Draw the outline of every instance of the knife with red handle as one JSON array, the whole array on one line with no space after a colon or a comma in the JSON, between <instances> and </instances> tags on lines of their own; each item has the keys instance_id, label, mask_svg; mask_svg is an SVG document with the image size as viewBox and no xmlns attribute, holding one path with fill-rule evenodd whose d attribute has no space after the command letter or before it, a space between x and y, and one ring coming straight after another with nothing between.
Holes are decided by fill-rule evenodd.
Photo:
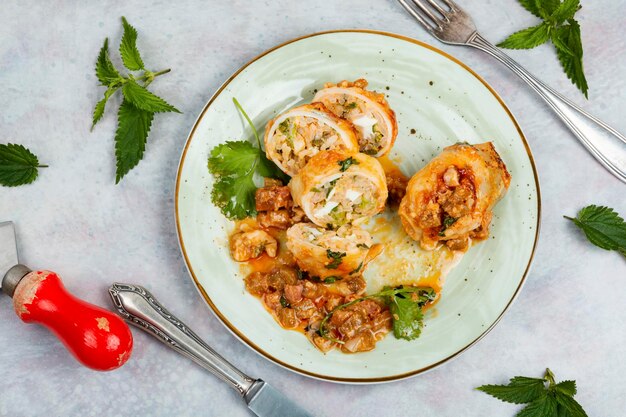
<instances>
[{"instance_id":1,"label":"knife with red handle","mask_svg":"<svg viewBox=\"0 0 626 417\"><path fill-rule=\"evenodd\" d=\"M32 271L26 266L19 264L14 227L12 222L2 222L0 226L0 277L4 276L0 282L2 291L13 298L14 309L19 318L26 323L37 323L46 327L58 337L79 362L92 369L102 371L114 370L124 364L130 356L133 344L132 334L127 324L115 314L79 299L68 292L56 273L45 270Z\"/></svg>"}]
</instances>

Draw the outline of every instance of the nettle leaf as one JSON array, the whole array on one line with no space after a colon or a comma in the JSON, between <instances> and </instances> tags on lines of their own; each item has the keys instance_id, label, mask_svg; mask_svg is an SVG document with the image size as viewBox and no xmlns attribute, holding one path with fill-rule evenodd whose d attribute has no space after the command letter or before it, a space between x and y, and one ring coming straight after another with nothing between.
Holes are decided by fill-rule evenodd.
<instances>
[{"instance_id":1,"label":"nettle leaf","mask_svg":"<svg viewBox=\"0 0 626 417\"><path fill-rule=\"evenodd\" d=\"M576 385L575 381L571 380L567 380L559 383L555 385L555 390L556 390L561 393L566 395L573 396L577 393Z\"/></svg>"},{"instance_id":2,"label":"nettle leaf","mask_svg":"<svg viewBox=\"0 0 626 417\"><path fill-rule=\"evenodd\" d=\"M580 0L564 0L551 15L550 19L558 24L564 23L566 21L573 18L575 14L580 8Z\"/></svg>"},{"instance_id":3,"label":"nettle leaf","mask_svg":"<svg viewBox=\"0 0 626 417\"><path fill-rule=\"evenodd\" d=\"M21 144L0 144L0 185L9 187L13 187L31 183L37 178L38 174L37 168L44 167L48 165L40 165L37 157L29 150L22 145Z\"/></svg>"},{"instance_id":4,"label":"nettle leaf","mask_svg":"<svg viewBox=\"0 0 626 417\"><path fill-rule=\"evenodd\" d=\"M115 81L119 80L121 77L110 59L108 49L108 38L105 38L104 43L99 53L96 63L96 75L98 79L102 85L108 86Z\"/></svg>"},{"instance_id":5,"label":"nettle leaf","mask_svg":"<svg viewBox=\"0 0 626 417\"><path fill-rule=\"evenodd\" d=\"M612 209L607 207L601 206L590 205L579 211L577 218L564 217L570 220L583 231L590 242L599 247L608 250L616 250L623 254L626 252L626 222Z\"/></svg>"},{"instance_id":6,"label":"nettle leaf","mask_svg":"<svg viewBox=\"0 0 626 417\"><path fill-rule=\"evenodd\" d=\"M557 10L561 4L561 0L535 0L536 3L540 11L541 17L547 20Z\"/></svg>"},{"instance_id":7,"label":"nettle leaf","mask_svg":"<svg viewBox=\"0 0 626 417\"><path fill-rule=\"evenodd\" d=\"M557 50L557 55L564 71L573 84L575 84L584 95L588 99L588 86L583 67L583 53L580 26L575 20L570 19L568 25L562 26L557 29L557 35L560 40L559 44L555 43ZM567 45L567 50L559 48L560 43Z\"/></svg>"},{"instance_id":8,"label":"nettle leaf","mask_svg":"<svg viewBox=\"0 0 626 417\"><path fill-rule=\"evenodd\" d=\"M531 49L544 43L550 39L550 26L543 22L542 24L519 31L511 35L502 42L497 45L502 48L513 49Z\"/></svg>"},{"instance_id":9,"label":"nettle leaf","mask_svg":"<svg viewBox=\"0 0 626 417\"><path fill-rule=\"evenodd\" d=\"M149 91L144 87L140 85L133 79L130 79L123 85L122 90L123 94L126 100L142 110L155 113L160 112L173 112L182 113L173 106L169 104L164 100Z\"/></svg>"},{"instance_id":10,"label":"nettle leaf","mask_svg":"<svg viewBox=\"0 0 626 417\"><path fill-rule=\"evenodd\" d=\"M531 378L517 376L511 379L509 385L484 385L477 388L477 389L503 401L511 403L520 404L528 403L540 397L545 391L545 379Z\"/></svg>"},{"instance_id":11,"label":"nettle leaf","mask_svg":"<svg viewBox=\"0 0 626 417\"><path fill-rule=\"evenodd\" d=\"M558 391L557 390L555 399L560 409L564 410L565 412L561 411L562 414L573 417L588 417L586 413L580 404L574 399L572 395L565 394Z\"/></svg>"},{"instance_id":12,"label":"nettle leaf","mask_svg":"<svg viewBox=\"0 0 626 417\"><path fill-rule=\"evenodd\" d=\"M109 87L104 94L104 98L99 101L96 105L93 112L93 118L91 130L94 128L97 123L103 116L105 109L106 104L108 100L115 92L119 87Z\"/></svg>"},{"instance_id":13,"label":"nettle leaf","mask_svg":"<svg viewBox=\"0 0 626 417\"><path fill-rule=\"evenodd\" d=\"M136 166L143 157L147 140L154 114L140 109L127 101L125 99L120 106L118 113L118 126L115 137L115 152L117 161L116 180L117 184L130 170Z\"/></svg>"},{"instance_id":14,"label":"nettle leaf","mask_svg":"<svg viewBox=\"0 0 626 417\"><path fill-rule=\"evenodd\" d=\"M137 32L135 28L129 24L125 17L122 17L122 21L124 30L120 46L120 53L124 66L131 71L136 71L144 69L144 64L136 45L137 36Z\"/></svg>"},{"instance_id":15,"label":"nettle leaf","mask_svg":"<svg viewBox=\"0 0 626 417\"><path fill-rule=\"evenodd\" d=\"M541 10L538 4L537 0L518 0L521 5L528 11L534 15L541 18L542 17Z\"/></svg>"},{"instance_id":16,"label":"nettle leaf","mask_svg":"<svg viewBox=\"0 0 626 417\"><path fill-rule=\"evenodd\" d=\"M557 400L553 395L544 393L540 397L533 401L520 411L515 417L555 417L557 412Z\"/></svg>"}]
</instances>

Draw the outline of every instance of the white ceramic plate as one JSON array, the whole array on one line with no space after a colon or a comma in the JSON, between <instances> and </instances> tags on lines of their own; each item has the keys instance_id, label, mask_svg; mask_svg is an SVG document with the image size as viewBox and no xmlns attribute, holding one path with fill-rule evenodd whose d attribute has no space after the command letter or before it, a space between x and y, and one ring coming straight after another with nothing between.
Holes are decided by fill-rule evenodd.
<instances>
[{"instance_id":1,"label":"white ceramic plate","mask_svg":"<svg viewBox=\"0 0 626 417\"><path fill-rule=\"evenodd\" d=\"M435 48L412 39L387 33L351 30L314 34L285 43L259 56L238 71L214 94L200 114L189 136L180 162L176 190L176 217L181 249L193 280L205 301L230 331L260 354L284 367L303 374L332 381L359 383L387 381L411 376L432 368L454 357L475 343L494 326L519 292L530 265L537 239L540 213L539 185L530 149L513 116L491 87L464 64ZM236 96L261 132L269 119L288 108L311 100L315 91L328 81L353 80L361 77L368 79L371 88L385 93L398 118L399 135L391 156L408 176L413 174L446 146L459 141L474 143L492 141L513 176L509 192L495 209L491 238L473 247L448 277L440 303L426 316L426 326L420 338L409 342L387 336L373 351L349 355L334 351L323 355L300 333L282 329L257 299L246 292L239 267L229 256L226 234L233 226L211 202L212 177L207 170L207 156L213 147L225 141L251 137L251 132L233 105L232 98Z\"/></svg>"}]
</instances>

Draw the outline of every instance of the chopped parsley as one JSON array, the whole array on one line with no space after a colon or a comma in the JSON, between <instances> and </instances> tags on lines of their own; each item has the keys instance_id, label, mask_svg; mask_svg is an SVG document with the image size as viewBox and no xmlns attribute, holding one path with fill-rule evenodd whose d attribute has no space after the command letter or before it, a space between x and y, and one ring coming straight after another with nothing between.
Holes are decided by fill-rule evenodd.
<instances>
[{"instance_id":1,"label":"chopped parsley","mask_svg":"<svg viewBox=\"0 0 626 417\"><path fill-rule=\"evenodd\" d=\"M352 165L358 165L359 163L357 160L352 157L350 157L346 159L341 161L338 161L338 165L341 167L339 171L344 172Z\"/></svg>"},{"instance_id":2,"label":"chopped parsley","mask_svg":"<svg viewBox=\"0 0 626 417\"><path fill-rule=\"evenodd\" d=\"M327 249L326 254L327 254L327 258L332 260L326 266L327 269L337 269L342 262L342 258L346 257L346 252L336 252L329 249Z\"/></svg>"},{"instance_id":3,"label":"chopped parsley","mask_svg":"<svg viewBox=\"0 0 626 417\"><path fill-rule=\"evenodd\" d=\"M444 217L443 224L443 225L438 235L440 236L444 236L445 234L445 230L454 224L457 220L457 219L447 215Z\"/></svg>"}]
</instances>

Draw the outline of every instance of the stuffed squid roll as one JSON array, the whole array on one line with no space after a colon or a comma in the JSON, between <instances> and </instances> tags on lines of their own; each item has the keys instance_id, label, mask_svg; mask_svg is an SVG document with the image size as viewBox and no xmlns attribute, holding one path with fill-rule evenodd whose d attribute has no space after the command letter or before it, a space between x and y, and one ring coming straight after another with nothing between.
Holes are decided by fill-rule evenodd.
<instances>
[{"instance_id":1,"label":"stuffed squid roll","mask_svg":"<svg viewBox=\"0 0 626 417\"><path fill-rule=\"evenodd\" d=\"M323 227L336 228L346 224L359 223L383 210L388 194L385 174L381 165L375 158L359 153L351 153L343 151L323 151L314 156L304 168L290 181L289 185L294 202L301 207L309 219L314 223Z\"/></svg>"},{"instance_id":2,"label":"stuffed squid roll","mask_svg":"<svg viewBox=\"0 0 626 417\"><path fill-rule=\"evenodd\" d=\"M362 273L368 261L368 254L372 245L372 239L369 233L357 226L347 225L341 227L336 230L327 230L310 223L299 223L287 229L287 246L295 258L299 267L311 276L319 277L323 280L332 276L338 278Z\"/></svg>"},{"instance_id":3,"label":"stuffed squid roll","mask_svg":"<svg viewBox=\"0 0 626 417\"><path fill-rule=\"evenodd\" d=\"M351 122L356 128L360 151L371 156L379 157L388 153L393 145L398 132L395 114L386 101L384 94L376 93L365 89L369 83L364 79L359 79L353 82L343 81L337 84L326 83L325 88L317 92L313 101L322 103L334 114Z\"/></svg>"},{"instance_id":4,"label":"stuffed squid roll","mask_svg":"<svg viewBox=\"0 0 626 417\"><path fill-rule=\"evenodd\" d=\"M451 250L466 251L473 240L482 240L488 238L493 206L505 195L510 183L510 175L491 142L475 145L460 143L448 147L411 178L407 187L407 192L400 205L399 212L405 231L426 250L431 250L445 243Z\"/></svg>"},{"instance_id":5,"label":"stuffed squid roll","mask_svg":"<svg viewBox=\"0 0 626 417\"><path fill-rule=\"evenodd\" d=\"M315 103L293 108L281 114L267 123L264 139L267 157L273 161L281 170L290 176L296 175L300 169L304 167L310 158L322 150L343 149L353 152L358 151L358 144L353 126L348 122L337 117L326 109L323 104Z\"/></svg>"}]
</instances>

